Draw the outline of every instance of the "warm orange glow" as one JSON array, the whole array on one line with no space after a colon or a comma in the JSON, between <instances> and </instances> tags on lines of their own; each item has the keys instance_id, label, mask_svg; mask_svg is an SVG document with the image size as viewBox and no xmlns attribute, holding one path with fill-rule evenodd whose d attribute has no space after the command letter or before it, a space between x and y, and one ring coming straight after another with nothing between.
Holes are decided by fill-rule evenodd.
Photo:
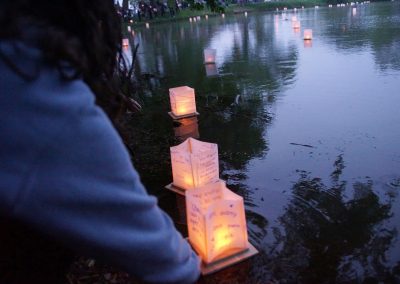
<instances>
[{"instance_id":1,"label":"warm orange glow","mask_svg":"<svg viewBox=\"0 0 400 284\"><path fill-rule=\"evenodd\" d=\"M215 63L216 51L216 49L205 49L204 52L204 60L206 64L211 63Z\"/></svg>"},{"instance_id":2,"label":"warm orange glow","mask_svg":"<svg viewBox=\"0 0 400 284\"><path fill-rule=\"evenodd\" d=\"M294 23L293 21L293 27L295 30L299 30L301 25L300 26L300 22L299 21L295 21Z\"/></svg>"},{"instance_id":3,"label":"warm orange glow","mask_svg":"<svg viewBox=\"0 0 400 284\"><path fill-rule=\"evenodd\" d=\"M243 198L228 189L222 180L217 182L193 189L186 192L186 202L189 240L196 251L201 257L204 262L209 263L231 255L239 251L246 249L248 245L247 232Z\"/></svg>"},{"instance_id":4,"label":"warm orange glow","mask_svg":"<svg viewBox=\"0 0 400 284\"><path fill-rule=\"evenodd\" d=\"M304 47L307 48L311 48L312 46L312 40L304 40Z\"/></svg>"},{"instance_id":5,"label":"warm orange glow","mask_svg":"<svg viewBox=\"0 0 400 284\"><path fill-rule=\"evenodd\" d=\"M176 146L170 148L172 166L173 184L177 187L181 188L185 190L190 190L196 187L202 186L219 181L218 147L217 144L204 142L191 138L189 138L182 143Z\"/></svg>"},{"instance_id":6,"label":"warm orange glow","mask_svg":"<svg viewBox=\"0 0 400 284\"><path fill-rule=\"evenodd\" d=\"M196 106L194 89L191 88L187 86L181 86L183 87L178 87L169 89L170 102L171 106L171 110L174 115L179 116L191 114L195 114L196 112Z\"/></svg>"},{"instance_id":7,"label":"warm orange glow","mask_svg":"<svg viewBox=\"0 0 400 284\"><path fill-rule=\"evenodd\" d=\"M122 41L122 46L125 47L129 46L129 39L128 38L124 38Z\"/></svg>"},{"instance_id":8,"label":"warm orange glow","mask_svg":"<svg viewBox=\"0 0 400 284\"><path fill-rule=\"evenodd\" d=\"M305 29L304 32L304 40L312 40L312 29Z\"/></svg>"}]
</instances>

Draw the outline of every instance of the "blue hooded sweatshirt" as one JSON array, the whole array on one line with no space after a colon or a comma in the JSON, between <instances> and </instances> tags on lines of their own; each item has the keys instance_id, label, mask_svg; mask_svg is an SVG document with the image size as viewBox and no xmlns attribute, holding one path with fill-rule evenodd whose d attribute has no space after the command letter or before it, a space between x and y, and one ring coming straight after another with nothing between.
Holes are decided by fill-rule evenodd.
<instances>
[{"instance_id":1,"label":"blue hooded sweatshirt","mask_svg":"<svg viewBox=\"0 0 400 284\"><path fill-rule=\"evenodd\" d=\"M0 129L0 217L8 217L26 224L82 254L94 257L119 267L146 282L163 283L193 283L199 276L199 260L183 237L177 232L171 219L158 207L156 198L148 195L131 163L129 155L119 136L106 115L95 103L95 97L87 85L81 80L66 81L61 79L57 69L43 64L40 51L22 44L0 41ZM22 72L39 74L34 80L25 80L6 64L7 59Z\"/></svg>"}]
</instances>

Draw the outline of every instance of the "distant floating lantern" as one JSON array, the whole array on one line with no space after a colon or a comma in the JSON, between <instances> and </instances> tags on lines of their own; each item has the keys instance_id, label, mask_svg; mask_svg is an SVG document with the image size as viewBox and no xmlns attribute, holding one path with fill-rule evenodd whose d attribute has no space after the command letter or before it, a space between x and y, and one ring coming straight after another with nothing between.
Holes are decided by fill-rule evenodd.
<instances>
[{"instance_id":1,"label":"distant floating lantern","mask_svg":"<svg viewBox=\"0 0 400 284\"><path fill-rule=\"evenodd\" d=\"M225 18L225 14L223 13L221 14L222 18Z\"/></svg>"},{"instance_id":2,"label":"distant floating lantern","mask_svg":"<svg viewBox=\"0 0 400 284\"><path fill-rule=\"evenodd\" d=\"M133 30L132 29L131 33L134 38L135 35L135 31Z\"/></svg>"},{"instance_id":3,"label":"distant floating lantern","mask_svg":"<svg viewBox=\"0 0 400 284\"><path fill-rule=\"evenodd\" d=\"M218 75L218 71L216 65L212 63L210 64L205 64L206 74L207 77L213 77Z\"/></svg>"},{"instance_id":4,"label":"distant floating lantern","mask_svg":"<svg viewBox=\"0 0 400 284\"><path fill-rule=\"evenodd\" d=\"M279 10L279 8L276 8L277 13Z\"/></svg>"},{"instance_id":5,"label":"distant floating lantern","mask_svg":"<svg viewBox=\"0 0 400 284\"><path fill-rule=\"evenodd\" d=\"M147 21L145 25L148 30L150 26L150 25Z\"/></svg>"},{"instance_id":6,"label":"distant floating lantern","mask_svg":"<svg viewBox=\"0 0 400 284\"><path fill-rule=\"evenodd\" d=\"M302 9L304 9L304 6L302 6Z\"/></svg>"},{"instance_id":7,"label":"distant floating lantern","mask_svg":"<svg viewBox=\"0 0 400 284\"><path fill-rule=\"evenodd\" d=\"M122 46L124 47L128 47L129 45L129 39L128 38L124 38L123 40L122 38Z\"/></svg>"},{"instance_id":8,"label":"distant floating lantern","mask_svg":"<svg viewBox=\"0 0 400 284\"><path fill-rule=\"evenodd\" d=\"M319 9L319 5L318 7L316 4L315 9Z\"/></svg>"},{"instance_id":9,"label":"distant floating lantern","mask_svg":"<svg viewBox=\"0 0 400 284\"><path fill-rule=\"evenodd\" d=\"M171 109L170 116L174 119L178 119L198 115L196 109L195 94L194 89L187 86L178 87L169 89L169 93Z\"/></svg>"},{"instance_id":10,"label":"distant floating lantern","mask_svg":"<svg viewBox=\"0 0 400 284\"><path fill-rule=\"evenodd\" d=\"M356 8L352 8L352 15L355 16L357 12Z\"/></svg>"},{"instance_id":11,"label":"distant floating lantern","mask_svg":"<svg viewBox=\"0 0 400 284\"><path fill-rule=\"evenodd\" d=\"M205 49L204 52L204 63L207 64L211 64L215 63L216 59L216 49Z\"/></svg>"},{"instance_id":12,"label":"distant floating lantern","mask_svg":"<svg viewBox=\"0 0 400 284\"><path fill-rule=\"evenodd\" d=\"M203 261L202 270L202 274L207 274L212 273L215 269L213 264L218 261L220 268L225 267L259 253L248 241L247 230L243 198L228 189L223 181L219 181L212 184L190 190L186 192L186 202L189 242L200 256Z\"/></svg>"},{"instance_id":13,"label":"distant floating lantern","mask_svg":"<svg viewBox=\"0 0 400 284\"><path fill-rule=\"evenodd\" d=\"M312 40L312 29L305 29L304 32L304 40L308 40L306 41Z\"/></svg>"},{"instance_id":14,"label":"distant floating lantern","mask_svg":"<svg viewBox=\"0 0 400 284\"><path fill-rule=\"evenodd\" d=\"M331 8L332 8L332 4L329 4L328 7Z\"/></svg>"},{"instance_id":15,"label":"distant floating lantern","mask_svg":"<svg viewBox=\"0 0 400 284\"><path fill-rule=\"evenodd\" d=\"M133 23L133 20L128 21L131 23Z\"/></svg>"},{"instance_id":16,"label":"distant floating lantern","mask_svg":"<svg viewBox=\"0 0 400 284\"><path fill-rule=\"evenodd\" d=\"M205 17L206 21L208 19L208 15L206 13Z\"/></svg>"},{"instance_id":17,"label":"distant floating lantern","mask_svg":"<svg viewBox=\"0 0 400 284\"><path fill-rule=\"evenodd\" d=\"M293 29L298 30L299 30L301 26L299 21L295 21L294 23L293 21Z\"/></svg>"},{"instance_id":18,"label":"distant floating lantern","mask_svg":"<svg viewBox=\"0 0 400 284\"><path fill-rule=\"evenodd\" d=\"M291 19L292 22L296 22L297 20L297 16L292 16Z\"/></svg>"},{"instance_id":19,"label":"distant floating lantern","mask_svg":"<svg viewBox=\"0 0 400 284\"><path fill-rule=\"evenodd\" d=\"M190 16L189 21L190 22L192 22L192 18Z\"/></svg>"},{"instance_id":20,"label":"distant floating lantern","mask_svg":"<svg viewBox=\"0 0 400 284\"><path fill-rule=\"evenodd\" d=\"M246 12L248 11L244 12L245 17L247 17L248 13Z\"/></svg>"},{"instance_id":21,"label":"distant floating lantern","mask_svg":"<svg viewBox=\"0 0 400 284\"><path fill-rule=\"evenodd\" d=\"M294 8L294 12L297 12L297 8Z\"/></svg>"},{"instance_id":22,"label":"distant floating lantern","mask_svg":"<svg viewBox=\"0 0 400 284\"><path fill-rule=\"evenodd\" d=\"M197 21L196 17L193 17L193 21L196 22L197 22Z\"/></svg>"},{"instance_id":23,"label":"distant floating lantern","mask_svg":"<svg viewBox=\"0 0 400 284\"><path fill-rule=\"evenodd\" d=\"M172 190L179 192L177 193L185 194L189 191L197 187L199 187L219 181L219 172L218 149L217 144L204 142L192 138L188 138L182 143L174 147L170 147L171 161L172 167L173 183L167 186Z\"/></svg>"},{"instance_id":24,"label":"distant floating lantern","mask_svg":"<svg viewBox=\"0 0 400 284\"><path fill-rule=\"evenodd\" d=\"M201 18L200 16L199 16L197 16L197 20L199 20L200 22Z\"/></svg>"},{"instance_id":25,"label":"distant floating lantern","mask_svg":"<svg viewBox=\"0 0 400 284\"><path fill-rule=\"evenodd\" d=\"M131 32L131 26L127 26L127 31L130 32Z\"/></svg>"},{"instance_id":26,"label":"distant floating lantern","mask_svg":"<svg viewBox=\"0 0 400 284\"><path fill-rule=\"evenodd\" d=\"M285 8L282 10L286 11L287 9L287 7L283 7Z\"/></svg>"}]
</instances>

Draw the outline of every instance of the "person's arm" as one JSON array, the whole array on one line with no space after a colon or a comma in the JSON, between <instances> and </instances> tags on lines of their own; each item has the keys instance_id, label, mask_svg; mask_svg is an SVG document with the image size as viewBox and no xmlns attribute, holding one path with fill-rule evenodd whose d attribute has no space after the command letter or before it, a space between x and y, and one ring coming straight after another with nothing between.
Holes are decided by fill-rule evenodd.
<instances>
[{"instance_id":1,"label":"person's arm","mask_svg":"<svg viewBox=\"0 0 400 284\"><path fill-rule=\"evenodd\" d=\"M45 109L39 109L43 127L58 127L55 135L43 144L36 156L15 202L13 213L17 218L28 222L38 229L63 242L78 252L101 259L108 263L118 266L147 282L168 283L192 283L199 277L199 260L188 244L176 230L171 220L157 205L156 198L148 195L143 187L120 138L104 113L95 105L92 97L90 104L68 117L63 125L54 124L55 115L62 116L63 103L57 106L61 112L51 111L47 114ZM71 94L72 102L81 94Z\"/></svg>"}]
</instances>

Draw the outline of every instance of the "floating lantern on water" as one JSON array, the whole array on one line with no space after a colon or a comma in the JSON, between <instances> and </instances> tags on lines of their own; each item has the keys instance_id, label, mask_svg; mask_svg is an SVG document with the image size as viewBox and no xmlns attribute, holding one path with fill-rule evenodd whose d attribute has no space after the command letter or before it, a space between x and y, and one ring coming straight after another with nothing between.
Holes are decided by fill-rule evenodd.
<instances>
[{"instance_id":1,"label":"floating lantern on water","mask_svg":"<svg viewBox=\"0 0 400 284\"><path fill-rule=\"evenodd\" d=\"M312 40L312 29L305 29L304 32L304 40L308 41L311 40Z\"/></svg>"},{"instance_id":2,"label":"floating lantern on water","mask_svg":"<svg viewBox=\"0 0 400 284\"><path fill-rule=\"evenodd\" d=\"M293 21L293 27L297 32L299 30L301 26L299 21L295 21L294 23Z\"/></svg>"},{"instance_id":3,"label":"floating lantern on water","mask_svg":"<svg viewBox=\"0 0 400 284\"><path fill-rule=\"evenodd\" d=\"M196 17L193 17L193 21L196 22L197 21Z\"/></svg>"},{"instance_id":4,"label":"floating lantern on water","mask_svg":"<svg viewBox=\"0 0 400 284\"><path fill-rule=\"evenodd\" d=\"M122 46L124 47L128 47L129 45L129 39L128 38L124 38L123 40L122 38Z\"/></svg>"},{"instance_id":5,"label":"floating lantern on water","mask_svg":"<svg viewBox=\"0 0 400 284\"><path fill-rule=\"evenodd\" d=\"M171 109L170 116L174 119L198 115L196 111L196 106L194 89L187 86L178 87L169 89L169 93Z\"/></svg>"},{"instance_id":6,"label":"floating lantern on water","mask_svg":"<svg viewBox=\"0 0 400 284\"><path fill-rule=\"evenodd\" d=\"M294 8L294 12L297 12L297 8Z\"/></svg>"},{"instance_id":7,"label":"floating lantern on water","mask_svg":"<svg viewBox=\"0 0 400 284\"><path fill-rule=\"evenodd\" d=\"M331 8L332 8L332 4L329 4L328 7Z\"/></svg>"},{"instance_id":8,"label":"floating lantern on water","mask_svg":"<svg viewBox=\"0 0 400 284\"><path fill-rule=\"evenodd\" d=\"M148 22L145 23L147 24L145 24L147 29L149 29L150 26Z\"/></svg>"},{"instance_id":9,"label":"floating lantern on water","mask_svg":"<svg viewBox=\"0 0 400 284\"><path fill-rule=\"evenodd\" d=\"M223 13L221 14L222 18L225 18L225 14Z\"/></svg>"},{"instance_id":10,"label":"floating lantern on water","mask_svg":"<svg viewBox=\"0 0 400 284\"><path fill-rule=\"evenodd\" d=\"M127 26L127 31L130 32L131 32L131 26Z\"/></svg>"},{"instance_id":11,"label":"floating lantern on water","mask_svg":"<svg viewBox=\"0 0 400 284\"><path fill-rule=\"evenodd\" d=\"M318 7L316 4L315 9L319 9L319 5Z\"/></svg>"},{"instance_id":12,"label":"floating lantern on water","mask_svg":"<svg viewBox=\"0 0 400 284\"><path fill-rule=\"evenodd\" d=\"M297 20L297 16L292 16L291 19L292 22L296 22Z\"/></svg>"},{"instance_id":13,"label":"floating lantern on water","mask_svg":"<svg viewBox=\"0 0 400 284\"><path fill-rule=\"evenodd\" d=\"M133 20L128 21L131 23L133 23Z\"/></svg>"},{"instance_id":14,"label":"floating lantern on water","mask_svg":"<svg viewBox=\"0 0 400 284\"><path fill-rule=\"evenodd\" d=\"M355 16L357 12L356 8L352 8L352 15Z\"/></svg>"},{"instance_id":15,"label":"floating lantern on water","mask_svg":"<svg viewBox=\"0 0 400 284\"><path fill-rule=\"evenodd\" d=\"M206 74L207 77L211 77L216 76L218 75L218 71L216 65L211 63L212 64L205 64Z\"/></svg>"},{"instance_id":16,"label":"floating lantern on water","mask_svg":"<svg viewBox=\"0 0 400 284\"><path fill-rule=\"evenodd\" d=\"M304 6L302 6L302 9L304 9Z\"/></svg>"},{"instance_id":17,"label":"floating lantern on water","mask_svg":"<svg viewBox=\"0 0 400 284\"><path fill-rule=\"evenodd\" d=\"M226 260L224 267L245 259L257 253L257 251L248 241L247 230L243 198L228 189L223 181L217 181L217 182L201 187L187 191L186 196L187 217L189 241L195 250L200 256L203 261L202 272L205 274L211 273L213 269L213 264L217 261L220 263Z\"/></svg>"},{"instance_id":18,"label":"floating lantern on water","mask_svg":"<svg viewBox=\"0 0 400 284\"><path fill-rule=\"evenodd\" d=\"M184 195L188 191L193 190L194 188L217 182L219 179L218 148L217 144L204 142L189 137L186 141L176 146L170 148L171 159L172 167L173 183L166 186L169 189Z\"/></svg>"},{"instance_id":19,"label":"floating lantern on water","mask_svg":"<svg viewBox=\"0 0 400 284\"><path fill-rule=\"evenodd\" d=\"M245 17L247 17L248 13L246 12L248 11L244 12Z\"/></svg>"},{"instance_id":20,"label":"floating lantern on water","mask_svg":"<svg viewBox=\"0 0 400 284\"><path fill-rule=\"evenodd\" d=\"M192 22L192 18L190 16L189 21Z\"/></svg>"},{"instance_id":21,"label":"floating lantern on water","mask_svg":"<svg viewBox=\"0 0 400 284\"><path fill-rule=\"evenodd\" d=\"M279 8L276 8L277 13L279 10Z\"/></svg>"},{"instance_id":22,"label":"floating lantern on water","mask_svg":"<svg viewBox=\"0 0 400 284\"><path fill-rule=\"evenodd\" d=\"M287 7L284 7L284 11L287 11Z\"/></svg>"},{"instance_id":23,"label":"floating lantern on water","mask_svg":"<svg viewBox=\"0 0 400 284\"><path fill-rule=\"evenodd\" d=\"M131 33L134 38L135 35L135 31L133 30L132 29Z\"/></svg>"},{"instance_id":24,"label":"floating lantern on water","mask_svg":"<svg viewBox=\"0 0 400 284\"><path fill-rule=\"evenodd\" d=\"M206 13L205 17L206 21L208 19L208 15Z\"/></svg>"},{"instance_id":25,"label":"floating lantern on water","mask_svg":"<svg viewBox=\"0 0 400 284\"><path fill-rule=\"evenodd\" d=\"M215 63L216 53L216 49L205 49L204 52L204 63L206 64L210 64Z\"/></svg>"}]
</instances>

